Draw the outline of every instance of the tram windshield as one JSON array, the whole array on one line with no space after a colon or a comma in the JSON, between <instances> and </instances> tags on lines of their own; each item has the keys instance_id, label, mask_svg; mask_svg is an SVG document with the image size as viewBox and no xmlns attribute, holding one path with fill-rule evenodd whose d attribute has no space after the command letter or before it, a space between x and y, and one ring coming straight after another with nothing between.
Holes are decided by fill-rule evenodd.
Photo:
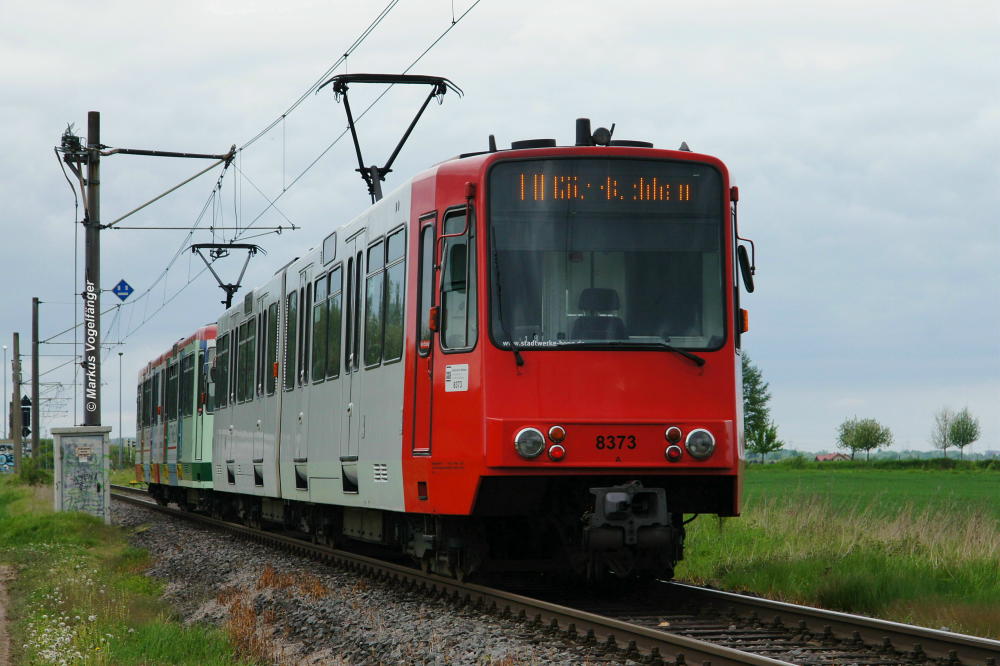
<instances>
[{"instance_id":1,"label":"tram windshield","mask_svg":"<svg viewBox=\"0 0 1000 666\"><path fill-rule=\"evenodd\" d=\"M490 171L489 252L491 271L491 332L494 343L503 348L561 348L671 345L678 348L710 350L720 347L725 339L723 235L723 204L721 174L712 166L696 163L622 159L549 159L499 163Z\"/></svg>"}]
</instances>

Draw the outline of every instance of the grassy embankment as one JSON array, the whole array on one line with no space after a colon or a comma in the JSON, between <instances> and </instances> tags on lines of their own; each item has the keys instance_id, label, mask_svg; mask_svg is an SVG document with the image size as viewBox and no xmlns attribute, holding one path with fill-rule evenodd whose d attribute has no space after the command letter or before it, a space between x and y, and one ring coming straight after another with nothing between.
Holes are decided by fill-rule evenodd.
<instances>
[{"instance_id":1,"label":"grassy embankment","mask_svg":"<svg viewBox=\"0 0 1000 666\"><path fill-rule=\"evenodd\" d=\"M941 470L930 464L791 463L749 467L746 476L743 517L721 521L705 516L689 525L686 560L678 567L677 578L761 594L768 597L1000 639L1000 469L984 465L958 464L948 461Z\"/></svg>"},{"instance_id":2,"label":"grassy embankment","mask_svg":"<svg viewBox=\"0 0 1000 666\"><path fill-rule=\"evenodd\" d=\"M233 657L235 650L223 631L199 626L186 627L172 620L169 609L160 601L161 584L141 575L148 562L147 552L127 546L121 529L103 525L98 519L82 514L52 513L52 486L16 486L12 477L0 477L0 562L16 566L16 578L9 587L11 603L8 613L15 664L199 664L242 664Z\"/></svg>"},{"instance_id":3,"label":"grassy embankment","mask_svg":"<svg viewBox=\"0 0 1000 666\"><path fill-rule=\"evenodd\" d=\"M115 485L124 485L122 486L134 485L136 477L135 471L133 467L110 470L110 482Z\"/></svg>"}]
</instances>

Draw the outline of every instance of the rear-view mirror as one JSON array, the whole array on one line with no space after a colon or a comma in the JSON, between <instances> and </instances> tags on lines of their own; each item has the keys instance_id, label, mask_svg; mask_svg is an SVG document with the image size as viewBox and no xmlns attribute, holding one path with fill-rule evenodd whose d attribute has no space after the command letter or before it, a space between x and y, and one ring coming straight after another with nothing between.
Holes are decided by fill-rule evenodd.
<instances>
[{"instance_id":1,"label":"rear-view mirror","mask_svg":"<svg viewBox=\"0 0 1000 666\"><path fill-rule=\"evenodd\" d=\"M747 292L752 293L755 288L752 271L747 251L745 246L740 245L737 250L738 259L741 276Z\"/></svg>"}]
</instances>

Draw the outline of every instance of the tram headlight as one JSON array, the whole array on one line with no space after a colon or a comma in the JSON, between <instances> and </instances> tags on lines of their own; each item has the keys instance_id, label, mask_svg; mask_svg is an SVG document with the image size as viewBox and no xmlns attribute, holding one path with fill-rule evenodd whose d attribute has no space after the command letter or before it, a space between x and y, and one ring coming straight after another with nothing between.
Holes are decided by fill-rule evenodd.
<instances>
[{"instance_id":1,"label":"tram headlight","mask_svg":"<svg viewBox=\"0 0 1000 666\"><path fill-rule=\"evenodd\" d=\"M698 428L689 433L685 442L685 447L690 455L695 458L701 460L707 459L714 452L715 446L715 438L710 432L702 428Z\"/></svg>"},{"instance_id":2,"label":"tram headlight","mask_svg":"<svg viewBox=\"0 0 1000 666\"><path fill-rule=\"evenodd\" d=\"M516 435L514 440L515 448L519 455L527 459L532 459L538 456L544 450L545 444L545 439L543 434L536 428L528 427L520 430Z\"/></svg>"}]
</instances>

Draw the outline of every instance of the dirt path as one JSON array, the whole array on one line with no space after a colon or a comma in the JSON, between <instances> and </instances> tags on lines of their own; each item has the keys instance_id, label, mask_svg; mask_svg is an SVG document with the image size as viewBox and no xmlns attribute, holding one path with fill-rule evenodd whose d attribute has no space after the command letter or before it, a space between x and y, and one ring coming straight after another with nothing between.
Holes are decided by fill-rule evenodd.
<instances>
[{"instance_id":1,"label":"dirt path","mask_svg":"<svg viewBox=\"0 0 1000 666\"><path fill-rule=\"evenodd\" d=\"M13 577L13 569L6 566L0 565L0 666L6 666L10 663L9 638L7 631L7 619L6 615L7 599L6 585Z\"/></svg>"}]
</instances>

